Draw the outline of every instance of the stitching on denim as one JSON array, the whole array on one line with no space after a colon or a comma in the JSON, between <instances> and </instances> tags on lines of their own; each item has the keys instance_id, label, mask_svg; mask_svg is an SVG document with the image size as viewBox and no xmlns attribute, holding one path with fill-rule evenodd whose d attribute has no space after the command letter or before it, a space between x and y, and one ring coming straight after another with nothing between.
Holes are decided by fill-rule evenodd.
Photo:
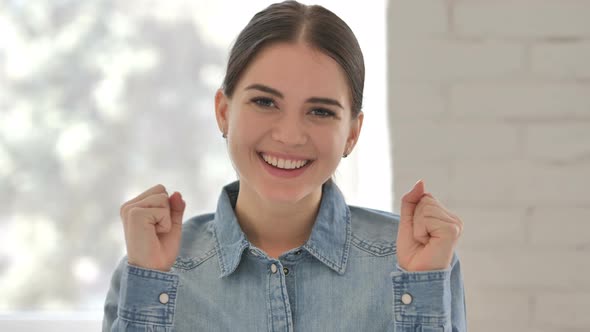
<instances>
[{"instance_id":1,"label":"stitching on denim","mask_svg":"<svg viewBox=\"0 0 590 332\"><path fill-rule=\"evenodd\" d=\"M119 309L119 318L134 324L140 324L145 325L149 324L167 327L173 326L173 318L174 312L167 310L164 317L160 316L152 316L143 314L139 314L125 309Z\"/></svg>"},{"instance_id":2,"label":"stitching on denim","mask_svg":"<svg viewBox=\"0 0 590 332\"><path fill-rule=\"evenodd\" d=\"M177 277L176 275L157 271L144 269L133 266L129 266L128 273L135 276L146 279L153 279L171 282L174 282Z\"/></svg>"},{"instance_id":3,"label":"stitching on denim","mask_svg":"<svg viewBox=\"0 0 590 332\"><path fill-rule=\"evenodd\" d=\"M350 209L347 205L346 208L346 235L345 246L342 254L341 261L341 266L342 272L344 272L344 268L346 265L350 248L351 242L352 231L351 228L352 228L351 221L351 214Z\"/></svg>"},{"instance_id":4,"label":"stitching on denim","mask_svg":"<svg viewBox=\"0 0 590 332\"><path fill-rule=\"evenodd\" d=\"M321 255L313 245L305 244L304 246L307 250L315 255L321 259L326 264L330 267L335 270L339 273L343 273L344 269L343 268L348 258L348 252L350 247L352 234L351 229L351 217L350 210L347 205L346 210L346 215L347 225L346 238L340 264L334 262L328 258L323 255Z\"/></svg>"},{"instance_id":5,"label":"stitching on denim","mask_svg":"<svg viewBox=\"0 0 590 332\"><path fill-rule=\"evenodd\" d=\"M373 243L370 243L361 239L353 233L352 236L352 244L356 247L364 251L379 257L386 256L396 253L396 245L384 246Z\"/></svg>"},{"instance_id":6,"label":"stitching on denim","mask_svg":"<svg viewBox=\"0 0 590 332\"><path fill-rule=\"evenodd\" d=\"M437 326L440 325L444 325L447 323L448 319L447 315L444 314L440 315L433 315L425 313L415 314L407 313L403 306L399 304L401 302L401 298L402 294L406 293L410 293L405 284L401 284L394 282L393 285L394 315L396 321L400 321L400 316L403 323L419 324L424 323ZM418 282L427 282L426 280Z\"/></svg>"},{"instance_id":7,"label":"stitching on denim","mask_svg":"<svg viewBox=\"0 0 590 332\"><path fill-rule=\"evenodd\" d=\"M215 249L217 252L219 259L222 275L225 274L226 269L223 255L222 254L221 249L217 235L217 232L215 228L213 228L213 234L215 241Z\"/></svg>"},{"instance_id":8,"label":"stitching on denim","mask_svg":"<svg viewBox=\"0 0 590 332\"><path fill-rule=\"evenodd\" d=\"M159 309L154 313L133 311L122 307L118 307L118 315L124 320L135 323L147 323L164 326L170 326L173 324L177 295L177 290L179 282L177 275L171 275L172 280L163 280L170 283L169 287L166 292L169 296L169 302L164 307ZM131 273L142 278L151 279L158 279L158 277L161 273L156 272L154 273L144 273L144 275L140 273ZM145 275L155 276L155 278L146 277ZM155 272L153 271L142 271L145 272Z\"/></svg>"},{"instance_id":9,"label":"stitching on denim","mask_svg":"<svg viewBox=\"0 0 590 332\"><path fill-rule=\"evenodd\" d=\"M399 275L394 275L392 279L396 282L408 281L419 282L428 282L441 280L445 280L447 274L450 274L450 271L442 272L429 272L423 273L417 273L407 272L403 274Z\"/></svg>"},{"instance_id":10,"label":"stitching on denim","mask_svg":"<svg viewBox=\"0 0 590 332\"><path fill-rule=\"evenodd\" d=\"M281 285L280 284L282 298L284 306L284 314L286 325L289 326L289 322L292 315L292 311L290 315L287 309L290 309L290 304L288 298L288 294L286 288L286 280L283 279L286 278L283 274L279 272L279 276ZM285 287L282 287L284 283Z\"/></svg>"},{"instance_id":11,"label":"stitching on denim","mask_svg":"<svg viewBox=\"0 0 590 332\"><path fill-rule=\"evenodd\" d=\"M313 246L309 245L305 245L306 249L321 259L322 261L333 269L340 271L340 267L338 266L328 258L320 254Z\"/></svg>"},{"instance_id":12,"label":"stitching on denim","mask_svg":"<svg viewBox=\"0 0 590 332\"><path fill-rule=\"evenodd\" d=\"M178 256L173 266L177 269L186 271L191 270L195 268L214 256L216 251L214 247L202 255L198 257L192 257L182 256Z\"/></svg>"},{"instance_id":13,"label":"stitching on denim","mask_svg":"<svg viewBox=\"0 0 590 332\"><path fill-rule=\"evenodd\" d=\"M274 327L273 326L274 322L273 317L273 308L271 294L271 281L272 275L267 273L266 272L267 282L267 288L266 286L267 294L267 302L266 300L268 316L267 314L268 324L267 322L268 327L268 331L270 332L274 331Z\"/></svg>"}]
</instances>

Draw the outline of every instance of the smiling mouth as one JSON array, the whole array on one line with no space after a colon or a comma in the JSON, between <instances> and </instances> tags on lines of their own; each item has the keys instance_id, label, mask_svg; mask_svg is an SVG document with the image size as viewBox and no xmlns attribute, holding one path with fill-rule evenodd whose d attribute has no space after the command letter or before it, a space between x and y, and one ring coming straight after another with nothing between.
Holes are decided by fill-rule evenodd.
<instances>
[{"instance_id":1,"label":"smiling mouth","mask_svg":"<svg viewBox=\"0 0 590 332\"><path fill-rule=\"evenodd\" d=\"M259 157L267 164L274 167L278 169L287 170L293 170L301 168L312 163L314 160L294 160L278 158L270 155L265 154L261 152L258 152Z\"/></svg>"}]
</instances>

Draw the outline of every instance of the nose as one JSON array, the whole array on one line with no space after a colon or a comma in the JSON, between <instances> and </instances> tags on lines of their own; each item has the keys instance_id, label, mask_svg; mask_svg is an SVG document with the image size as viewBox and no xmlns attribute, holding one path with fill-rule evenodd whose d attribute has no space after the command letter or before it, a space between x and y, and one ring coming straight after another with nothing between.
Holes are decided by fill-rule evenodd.
<instances>
[{"instance_id":1,"label":"nose","mask_svg":"<svg viewBox=\"0 0 590 332\"><path fill-rule=\"evenodd\" d=\"M272 132L272 138L286 145L293 146L302 145L306 144L308 137L303 121L296 112L290 112L293 113L288 115L289 111L285 111L274 124Z\"/></svg>"}]
</instances>

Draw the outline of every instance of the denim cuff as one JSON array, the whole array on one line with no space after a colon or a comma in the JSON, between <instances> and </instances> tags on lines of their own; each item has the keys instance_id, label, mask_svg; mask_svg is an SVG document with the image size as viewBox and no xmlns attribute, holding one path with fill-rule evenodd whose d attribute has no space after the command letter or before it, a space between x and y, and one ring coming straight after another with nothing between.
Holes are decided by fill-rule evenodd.
<instances>
[{"instance_id":1,"label":"denim cuff","mask_svg":"<svg viewBox=\"0 0 590 332\"><path fill-rule=\"evenodd\" d=\"M120 292L119 297L119 306L118 313L119 317L132 323L156 325L169 326L173 325L176 300L179 278L176 274L141 268L128 264L122 275Z\"/></svg>"},{"instance_id":2,"label":"denim cuff","mask_svg":"<svg viewBox=\"0 0 590 332\"><path fill-rule=\"evenodd\" d=\"M396 270L391 275L393 283L394 319L397 323L408 327L425 329L429 331L446 331L450 325L452 295L451 288L451 269L431 271L410 272L406 271L396 264Z\"/></svg>"}]
</instances>

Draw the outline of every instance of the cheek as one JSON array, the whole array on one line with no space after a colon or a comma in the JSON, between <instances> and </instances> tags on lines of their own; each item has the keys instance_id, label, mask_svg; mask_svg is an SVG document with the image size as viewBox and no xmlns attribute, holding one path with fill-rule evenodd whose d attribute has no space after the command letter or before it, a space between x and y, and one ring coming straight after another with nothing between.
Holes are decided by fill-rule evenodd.
<instances>
[{"instance_id":1,"label":"cheek","mask_svg":"<svg viewBox=\"0 0 590 332\"><path fill-rule=\"evenodd\" d=\"M337 158L341 155L344 148L345 141L345 137L339 132L335 130L323 130L316 135L314 140L318 149L322 154L331 158Z\"/></svg>"},{"instance_id":2,"label":"cheek","mask_svg":"<svg viewBox=\"0 0 590 332\"><path fill-rule=\"evenodd\" d=\"M252 118L247 116L247 110L238 108L234 108L231 116L229 120L229 129L233 137L234 141L241 141L247 138L252 128Z\"/></svg>"},{"instance_id":3,"label":"cheek","mask_svg":"<svg viewBox=\"0 0 590 332\"><path fill-rule=\"evenodd\" d=\"M250 152L254 145L256 145L263 133L264 125L254 117L247 114L247 110L239 110L243 113L233 115L229 127L230 133L229 142L231 151L234 156L246 154Z\"/></svg>"}]
</instances>

